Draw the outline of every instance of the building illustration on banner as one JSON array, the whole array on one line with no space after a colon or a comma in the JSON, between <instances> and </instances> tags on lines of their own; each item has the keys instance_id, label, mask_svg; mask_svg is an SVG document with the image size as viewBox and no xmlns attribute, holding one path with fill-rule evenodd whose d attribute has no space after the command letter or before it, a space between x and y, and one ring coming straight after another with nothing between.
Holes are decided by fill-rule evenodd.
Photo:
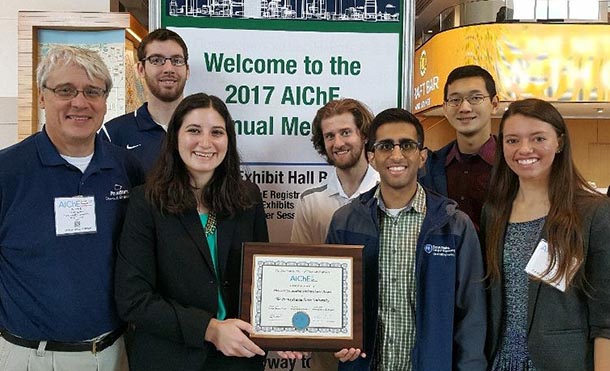
<instances>
[{"instance_id":1,"label":"building illustration on banner","mask_svg":"<svg viewBox=\"0 0 610 371\"><path fill-rule=\"evenodd\" d=\"M398 0L332 0L328 2L324 0L170 0L168 12L169 16L184 17L257 18L270 19L318 20L333 21L359 21L378 22L387 21L399 22L399 13Z\"/></svg>"}]
</instances>

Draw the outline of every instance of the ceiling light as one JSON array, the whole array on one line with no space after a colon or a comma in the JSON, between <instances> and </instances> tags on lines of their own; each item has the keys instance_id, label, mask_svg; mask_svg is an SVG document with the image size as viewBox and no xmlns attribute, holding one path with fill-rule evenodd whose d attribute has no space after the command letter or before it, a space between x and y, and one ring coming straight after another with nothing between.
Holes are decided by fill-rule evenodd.
<instances>
[{"instance_id":1,"label":"ceiling light","mask_svg":"<svg viewBox=\"0 0 610 371\"><path fill-rule=\"evenodd\" d=\"M434 31L431 29L427 30L428 35L429 34L432 34Z\"/></svg>"}]
</instances>

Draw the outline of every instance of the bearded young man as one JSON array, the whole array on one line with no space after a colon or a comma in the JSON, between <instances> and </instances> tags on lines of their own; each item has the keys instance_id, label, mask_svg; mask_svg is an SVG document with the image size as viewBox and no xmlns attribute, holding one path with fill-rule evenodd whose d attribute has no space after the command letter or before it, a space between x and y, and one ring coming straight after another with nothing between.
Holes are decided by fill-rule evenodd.
<instances>
[{"instance_id":1,"label":"bearded young man","mask_svg":"<svg viewBox=\"0 0 610 371\"><path fill-rule=\"evenodd\" d=\"M329 173L329 177L323 184L306 190L301 194L292 230L291 242L313 244L324 243L332 216L337 209L376 185L379 180L377 172L368 164L365 153L365 145L368 129L373 118L372 114L361 102L348 98L329 102L318 111L312 123L312 141L317 152L335 167Z\"/></svg>"},{"instance_id":2,"label":"bearded young man","mask_svg":"<svg viewBox=\"0 0 610 371\"><path fill-rule=\"evenodd\" d=\"M312 124L312 141L317 152L334 166L324 184L306 190L301 194L292 229L291 242L309 244L321 244L325 242L331 218L336 210L375 186L379 180L378 174L367 162L365 151L367 135L373 115L360 101L348 98L329 102L318 110ZM311 360L311 371L328 371L337 370L338 362L333 353L313 352ZM296 352L279 352L280 356L286 358L302 358L304 353Z\"/></svg>"},{"instance_id":3,"label":"bearded young man","mask_svg":"<svg viewBox=\"0 0 610 371\"><path fill-rule=\"evenodd\" d=\"M138 73L145 81L148 91L148 101L135 111L118 117L106 123L100 131L100 136L107 141L130 150L140 161L147 173L156 161L168 124L176 106L182 101L184 88L190 72L188 62L188 52L186 44L178 34L170 30L164 29L157 29L146 36L139 45L137 52L139 62L137 67Z\"/></svg>"}]
</instances>

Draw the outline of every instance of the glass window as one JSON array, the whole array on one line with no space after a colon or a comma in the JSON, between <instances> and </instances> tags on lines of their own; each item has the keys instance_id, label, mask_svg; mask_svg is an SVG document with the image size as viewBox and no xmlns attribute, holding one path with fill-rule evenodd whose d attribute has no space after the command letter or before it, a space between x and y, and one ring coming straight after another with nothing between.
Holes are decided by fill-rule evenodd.
<instances>
[{"instance_id":1,"label":"glass window","mask_svg":"<svg viewBox=\"0 0 610 371\"><path fill-rule=\"evenodd\" d=\"M548 0L546 1L539 1L539 3L546 2L547 4L547 16L544 18L551 19L568 19L568 0Z\"/></svg>"},{"instance_id":2,"label":"glass window","mask_svg":"<svg viewBox=\"0 0 610 371\"><path fill-rule=\"evenodd\" d=\"M600 11L600 3L596 0L570 0L569 3L569 18L579 20L600 20L599 9ZM607 4L602 2L601 5L604 6Z\"/></svg>"},{"instance_id":3,"label":"glass window","mask_svg":"<svg viewBox=\"0 0 610 371\"><path fill-rule=\"evenodd\" d=\"M530 20L535 19L534 13L535 7L535 0L513 0L513 5L514 9L513 16L514 19Z\"/></svg>"}]
</instances>

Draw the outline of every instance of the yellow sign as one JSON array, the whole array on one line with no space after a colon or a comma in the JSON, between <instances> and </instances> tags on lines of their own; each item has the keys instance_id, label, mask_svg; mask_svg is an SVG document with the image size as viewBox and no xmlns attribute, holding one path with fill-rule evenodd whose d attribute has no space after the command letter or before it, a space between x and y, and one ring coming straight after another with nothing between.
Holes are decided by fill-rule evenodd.
<instances>
[{"instance_id":1,"label":"yellow sign","mask_svg":"<svg viewBox=\"0 0 610 371\"><path fill-rule=\"evenodd\" d=\"M456 67L469 64L479 65L489 71L495 79L500 100L510 101L532 97L553 101L589 102L610 101L610 36L610 25L606 24L493 24L462 27L446 31L436 35L416 51L414 60L416 61L412 101L415 113L443 104L443 88L448 74Z\"/></svg>"}]
</instances>

